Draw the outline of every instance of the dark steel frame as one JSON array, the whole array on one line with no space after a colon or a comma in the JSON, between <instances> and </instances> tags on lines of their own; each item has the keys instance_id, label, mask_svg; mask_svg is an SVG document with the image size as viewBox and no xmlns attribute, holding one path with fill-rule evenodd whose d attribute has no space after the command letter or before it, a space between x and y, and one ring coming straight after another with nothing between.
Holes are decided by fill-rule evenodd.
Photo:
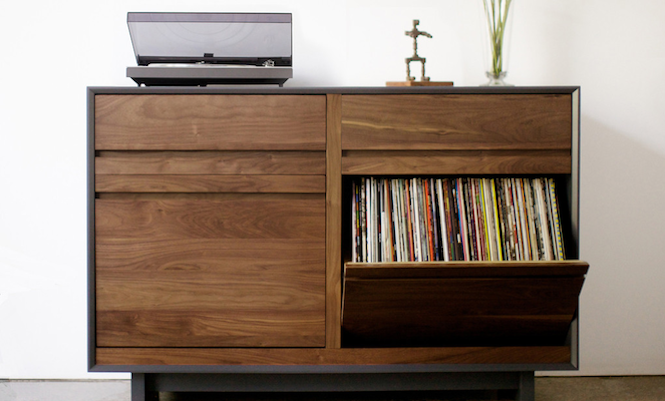
<instances>
[{"instance_id":1,"label":"dark steel frame","mask_svg":"<svg viewBox=\"0 0 665 401\"><path fill-rule=\"evenodd\" d=\"M517 400L534 400L534 371L577 370L579 365L579 318L577 313L572 323L567 342L571 349L571 363L539 364L447 364L315 366L237 366L225 365L211 366L189 365L169 366L137 365L96 365L95 322L95 228L94 203L95 199L94 172L95 153L94 138L95 94L329 94L507 94L570 94L572 98L573 166L568 191L568 199L572 220L572 238L575 252L579 253L580 88L575 86L560 87L519 87L489 88L485 87L405 88L259 88L255 87L201 88L170 87L166 88L106 87L88 87L87 92L87 119L88 247L88 369L94 372L132 372L132 401L142 401L159 391L274 392L402 391L431 390L513 390Z\"/></svg>"}]
</instances>

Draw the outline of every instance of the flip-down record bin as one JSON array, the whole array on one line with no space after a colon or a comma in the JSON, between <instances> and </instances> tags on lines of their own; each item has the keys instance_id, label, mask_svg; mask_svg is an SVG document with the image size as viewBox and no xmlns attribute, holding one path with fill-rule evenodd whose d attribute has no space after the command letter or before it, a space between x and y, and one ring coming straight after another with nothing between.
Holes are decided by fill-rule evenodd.
<instances>
[{"instance_id":1,"label":"flip-down record bin","mask_svg":"<svg viewBox=\"0 0 665 401\"><path fill-rule=\"evenodd\" d=\"M586 262L572 260L551 262L429 262L407 263L345 263L342 312L342 347L412 347L473 346L554 346L567 344L571 323L576 317L579 295L589 266Z\"/></svg>"}]
</instances>

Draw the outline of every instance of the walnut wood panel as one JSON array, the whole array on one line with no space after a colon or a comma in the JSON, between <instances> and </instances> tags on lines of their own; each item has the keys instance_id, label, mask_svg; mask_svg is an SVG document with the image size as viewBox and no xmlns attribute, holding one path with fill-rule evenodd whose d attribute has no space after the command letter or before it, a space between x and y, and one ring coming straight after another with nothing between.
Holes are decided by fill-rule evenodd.
<instances>
[{"instance_id":1,"label":"walnut wood panel","mask_svg":"<svg viewBox=\"0 0 665 401\"><path fill-rule=\"evenodd\" d=\"M445 174L460 175L501 174L571 174L571 154L569 150L559 150L543 151L533 150L531 151L392 151L344 151L342 162L342 173L352 175L403 175L407 174L412 175L441 175Z\"/></svg>"},{"instance_id":2,"label":"walnut wood panel","mask_svg":"<svg viewBox=\"0 0 665 401\"><path fill-rule=\"evenodd\" d=\"M313 274L310 267L302 263L289 266L284 261L276 261L272 266L263 261L264 265L250 264L217 265L202 258L203 262L197 265L201 269L191 276L192 263L154 263L146 266L145 271L137 272L135 267L117 265L107 268L100 268L100 299L104 301L98 307L98 311L129 310L140 310L145 306L154 311L163 311L168 312L176 308L232 310L242 310L247 314L265 307L263 299L252 298L246 293L247 289L269 291L266 297L281 293L284 298L290 297L289 291L316 294L321 290L315 287L321 283L320 278ZM316 296L298 301L304 309L316 308L320 300ZM223 305L219 305L218 292L222 286L226 286L223 293L230 298ZM316 255L311 252L301 251L310 259L316 261ZM135 279L130 282L123 276L129 270ZM240 278L236 271L241 267L248 272ZM293 282L286 282L282 276L287 272ZM294 257L298 254L288 249L284 252ZM260 256L264 258L268 256L268 252L261 252ZM278 246L271 244L267 247L273 250ZM311 284L313 289L301 288ZM217 286L206 285L213 282L217 282Z\"/></svg>"},{"instance_id":3,"label":"walnut wood panel","mask_svg":"<svg viewBox=\"0 0 665 401\"><path fill-rule=\"evenodd\" d=\"M325 112L325 95L207 95L95 95L95 149L100 150L295 150L325 150L326 133Z\"/></svg>"},{"instance_id":4,"label":"walnut wood panel","mask_svg":"<svg viewBox=\"0 0 665 401\"><path fill-rule=\"evenodd\" d=\"M226 192L222 193L131 193L102 192L94 194L96 199L131 200L172 200L176 199L187 200L197 199L198 200L244 200L258 196L265 201L272 200L283 201L290 200L321 199L322 194L315 193L311 194L293 193L262 193L258 194L248 193L230 193Z\"/></svg>"},{"instance_id":5,"label":"walnut wood panel","mask_svg":"<svg viewBox=\"0 0 665 401\"><path fill-rule=\"evenodd\" d=\"M425 320L431 315L425 314L417 314L413 317L422 317L416 322L399 322L409 327L380 324L369 326L354 323L351 329L343 328L343 347L383 347L414 346L436 347L447 346L541 346L563 345L571 323L571 317L566 315L532 316L453 316L437 321ZM442 330L444 324L451 329Z\"/></svg>"},{"instance_id":6,"label":"walnut wood panel","mask_svg":"<svg viewBox=\"0 0 665 401\"><path fill-rule=\"evenodd\" d=\"M433 346L486 345L563 345L577 306L578 296L584 281L583 277L460 278L357 279L346 277L344 282L343 321L343 345L380 346L428 345Z\"/></svg>"},{"instance_id":7,"label":"walnut wood panel","mask_svg":"<svg viewBox=\"0 0 665 401\"><path fill-rule=\"evenodd\" d=\"M402 95L345 95L342 99L342 150L432 150L461 149L465 150L506 149L571 149L572 111L571 95L532 94L499 94L425 95L406 94Z\"/></svg>"},{"instance_id":8,"label":"walnut wood panel","mask_svg":"<svg viewBox=\"0 0 665 401\"><path fill-rule=\"evenodd\" d=\"M97 363L103 365L378 365L413 364L569 364L571 359L570 346L552 346L550 347L470 347L448 348L413 348L329 349L212 349L208 348L198 349L160 348L156 349L136 348L97 348Z\"/></svg>"},{"instance_id":9,"label":"walnut wood panel","mask_svg":"<svg viewBox=\"0 0 665 401\"><path fill-rule=\"evenodd\" d=\"M571 318L577 306L577 297L582 286L583 278L508 278L496 279L492 278L440 279L436 278L418 279L345 279L344 327L352 322L364 320L364 316L356 316L356 314L368 315L415 314L421 313L433 316L462 316L467 315L486 316L561 315L569 314ZM376 309L369 312L368 307ZM414 298L413 294L421 294ZM367 315L368 320L374 320Z\"/></svg>"},{"instance_id":10,"label":"walnut wood panel","mask_svg":"<svg viewBox=\"0 0 665 401\"><path fill-rule=\"evenodd\" d=\"M282 311L271 309L252 311L227 310L223 309L205 310L191 308L185 312L180 310L154 311L147 309L136 311L102 311L97 313L97 323L102 327L97 330L97 344L102 347L106 346L113 347L155 347L157 337L158 346L167 347L282 347L322 347L325 341L320 311L303 309L296 314L292 311Z\"/></svg>"},{"instance_id":11,"label":"walnut wood panel","mask_svg":"<svg viewBox=\"0 0 665 401\"><path fill-rule=\"evenodd\" d=\"M166 174L156 175L148 174L126 175L104 175L96 174L95 179L95 191L100 192L154 193L167 192L194 193L217 192L262 193L325 193L325 175L315 175L176 175Z\"/></svg>"},{"instance_id":12,"label":"walnut wood panel","mask_svg":"<svg viewBox=\"0 0 665 401\"><path fill-rule=\"evenodd\" d=\"M95 201L96 236L97 246L114 245L129 245L140 240L144 242L135 248L140 252L145 247L154 244L159 247L164 241L209 240L227 239L236 240L273 240L278 241L296 239L323 241L325 234L325 212L323 196L304 199L287 198L282 200L276 197L265 199L260 195L248 195L243 197L214 200L192 198L188 199L140 200L107 200L99 199ZM112 255L97 260L97 266L106 265Z\"/></svg>"},{"instance_id":13,"label":"walnut wood panel","mask_svg":"<svg viewBox=\"0 0 665 401\"><path fill-rule=\"evenodd\" d=\"M494 262L473 261L467 262L402 262L380 263L355 263L349 262L345 263L344 275L345 279L398 279L421 278L478 278L529 277L533 278L542 277L583 277L588 271L589 266L586 262L575 260L567 260L565 261L516 261Z\"/></svg>"},{"instance_id":14,"label":"walnut wood panel","mask_svg":"<svg viewBox=\"0 0 665 401\"><path fill-rule=\"evenodd\" d=\"M326 289L326 348L339 348L341 344L341 299L342 285L341 281L342 271L341 250L342 244L341 221L342 217L341 206L342 187L341 176L341 127L340 123L341 113L341 95L327 95L327 150L326 154L327 164L326 205Z\"/></svg>"},{"instance_id":15,"label":"walnut wood panel","mask_svg":"<svg viewBox=\"0 0 665 401\"><path fill-rule=\"evenodd\" d=\"M99 157L95 158L95 174L193 174L202 175L207 174L220 175L224 174L237 175L257 174L294 175L307 174L324 175L326 171L326 161L324 152L296 152L290 151L276 152L244 151L191 151L185 152L163 151L135 151L131 152L115 151L99 151Z\"/></svg>"},{"instance_id":16,"label":"walnut wood panel","mask_svg":"<svg viewBox=\"0 0 665 401\"><path fill-rule=\"evenodd\" d=\"M271 346L280 347L325 346L325 203L322 196L299 199L248 195L223 199L98 199L95 203L96 233L96 290L97 346L206 347Z\"/></svg>"}]
</instances>

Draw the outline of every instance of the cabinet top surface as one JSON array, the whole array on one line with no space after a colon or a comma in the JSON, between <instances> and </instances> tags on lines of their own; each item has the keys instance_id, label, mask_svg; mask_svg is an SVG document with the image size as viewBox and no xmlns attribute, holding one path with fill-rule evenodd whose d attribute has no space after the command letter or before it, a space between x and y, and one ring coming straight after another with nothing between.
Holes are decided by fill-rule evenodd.
<instances>
[{"instance_id":1,"label":"cabinet top surface","mask_svg":"<svg viewBox=\"0 0 665 401\"><path fill-rule=\"evenodd\" d=\"M322 94L461 94L570 94L579 90L580 86L553 86L475 87L309 87L243 86L219 86L215 87L88 87L89 94L101 94Z\"/></svg>"}]
</instances>

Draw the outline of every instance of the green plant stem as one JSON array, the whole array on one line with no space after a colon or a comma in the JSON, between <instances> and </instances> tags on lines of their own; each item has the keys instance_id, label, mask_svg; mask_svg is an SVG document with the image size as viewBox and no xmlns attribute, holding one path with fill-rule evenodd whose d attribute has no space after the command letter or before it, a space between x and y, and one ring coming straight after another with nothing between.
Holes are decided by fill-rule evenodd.
<instances>
[{"instance_id":1,"label":"green plant stem","mask_svg":"<svg viewBox=\"0 0 665 401\"><path fill-rule=\"evenodd\" d=\"M498 76L503 70L503 44L506 25L510 7L512 0L483 0L484 9L486 14L490 38L490 46L492 54L492 74Z\"/></svg>"}]
</instances>

